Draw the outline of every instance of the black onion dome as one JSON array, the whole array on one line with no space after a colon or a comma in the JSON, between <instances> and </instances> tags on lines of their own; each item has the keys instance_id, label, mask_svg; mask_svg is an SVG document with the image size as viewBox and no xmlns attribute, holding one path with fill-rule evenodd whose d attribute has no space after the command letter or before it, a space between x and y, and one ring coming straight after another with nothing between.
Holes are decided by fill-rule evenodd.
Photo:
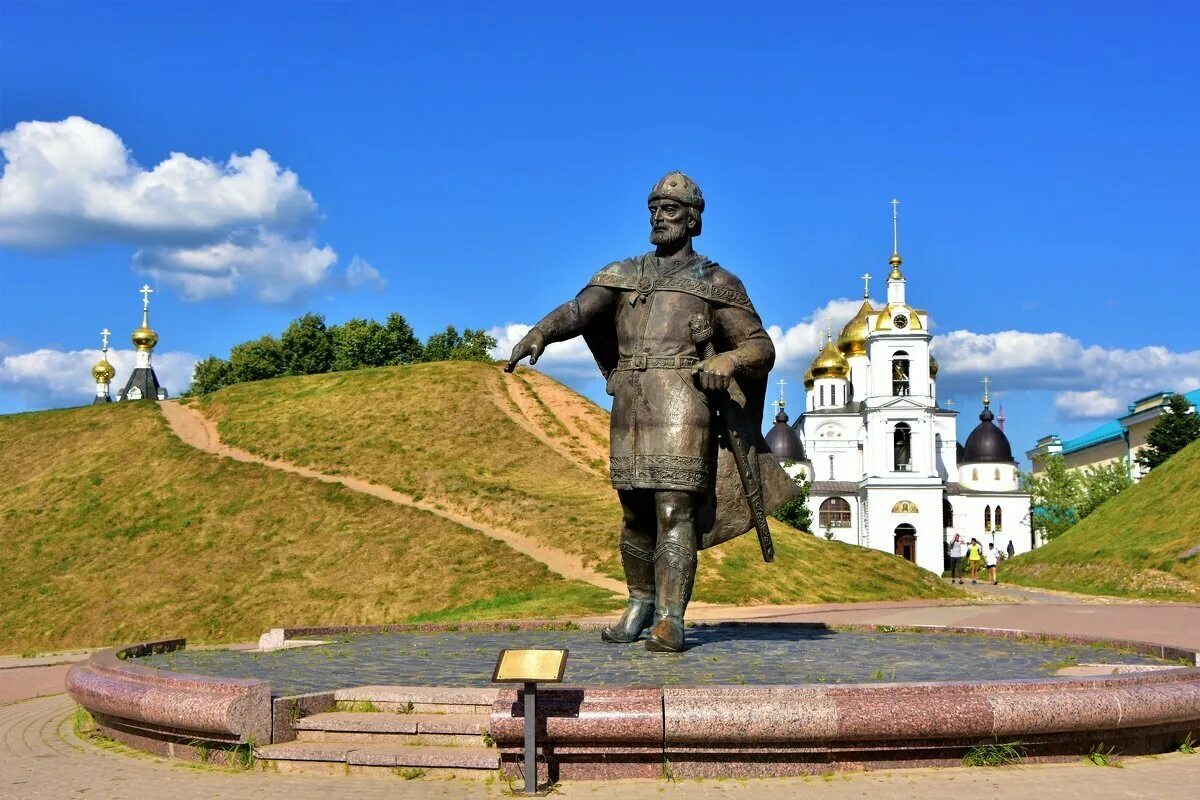
<instances>
[{"instance_id":1,"label":"black onion dome","mask_svg":"<svg viewBox=\"0 0 1200 800\"><path fill-rule=\"evenodd\" d=\"M782 461L802 461L806 459L803 445L797 433L788 423L788 415L782 410L775 416L775 423L765 436L765 440L770 450Z\"/></svg>"},{"instance_id":2,"label":"black onion dome","mask_svg":"<svg viewBox=\"0 0 1200 800\"><path fill-rule=\"evenodd\" d=\"M993 422L994 416L985 402L980 418L980 423L972 432L966 442L963 455L963 463L1015 463L1007 436Z\"/></svg>"}]
</instances>

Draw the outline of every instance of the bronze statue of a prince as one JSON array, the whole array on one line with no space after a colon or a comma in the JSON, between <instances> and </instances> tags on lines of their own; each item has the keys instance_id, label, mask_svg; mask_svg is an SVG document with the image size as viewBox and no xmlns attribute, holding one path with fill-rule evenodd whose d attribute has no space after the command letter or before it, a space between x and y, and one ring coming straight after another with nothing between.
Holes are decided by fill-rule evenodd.
<instances>
[{"instance_id":1,"label":"bronze statue of a prince","mask_svg":"<svg viewBox=\"0 0 1200 800\"><path fill-rule=\"evenodd\" d=\"M635 642L650 627L646 649L673 653L685 649L684 617L695 579L698 552L755 528L756 513L765 558L771 559L765 516L795 494L795 487L762 441L761 428L767 374L774 363L775 349L741 283L733 274L693 250L692 240L701 234L705 201L697 184L682 172L671 172L654 185L648 200L653 252L609 264L595 275L575 298L555 309L531 329L514 348L506 369L511 372L525 356L535 365L547 345L582 335L607 381L607 391L612 397L610 474L623 510L620 548L630 601L619 621L601 632L607 642Z\"/></svg>"}]
</instances>

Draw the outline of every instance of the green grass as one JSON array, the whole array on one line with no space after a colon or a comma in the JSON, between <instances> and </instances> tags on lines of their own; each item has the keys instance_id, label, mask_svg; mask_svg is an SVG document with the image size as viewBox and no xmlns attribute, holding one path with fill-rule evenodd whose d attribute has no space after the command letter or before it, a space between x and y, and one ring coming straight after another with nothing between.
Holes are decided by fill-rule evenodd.
<instances>
[{"instance_id":1,"label":"green grass","mask_svg":"<svg viewBox=\"0 0 1200 800\"><path fill-rule=\"evenodd\" d=\"M1106 767L1122 767L1120 755L1116 751L1114 747L1105 748L1102 743L1092 749L1084 758L1084 762L1097 766Z\"/></svg>"},{"instance_id":2,"label":"green grass","mask_svg":"<svg viewBox=\"0 0 1200 800\"><path fill-rule=\"evenodd\" d=\"M437 502L481 521L496 524L576 555L586 564L614 578L622 578L618 549L620 513L610 482L563 457L512 421L501 406L511 404L501 387L499 367L480 363L445 362L239 384L205 398L205 413L218 420L222 440L262 455L285 458L314 468L350 474ZM776 563L764 564L753 533L702 554L694 597L700 601L732 604L838 602L960 596L941 580L890 554L819 539L771 518L777 553ZM494 610L486 600L461 609L472 618L504 616L511 601L520 614L537 612L512 598L497 598ZM544 423L543 429L565 437L565 428ZM533 381L520 378L521 389L535 395ZM551 415L546 404L538 402L539 416Z\"/></svg>"},{"instance_id":3,"label":"green grass","mask_svg":"<svg viewBox=\"0 0 1200 800\"><path fill-rule=\"evenodd\" d=\"M366 713L373 713L381 711L371 700L362 700L360 701L337 701L335 704L335 710L341 712Z\"/></svg>"},{"instance_id":4,"label":"green grass","mask_svg":"<svg viewBox=\"0 0 1200 800\"><path fill-rule=\"evenodd\" d=\"M994 766L1006 766L1019 763L1025 754L1025 750L1020 742L1001 743L997 742L973 746L962 756L962 764L967 767Z\"/></svg>"},{"instance_id":5,"label":"green grass","mask_svg":"<svg viewBox=\"0 0 1200 800\"><path fill-rule=\"evenodd\" d=\"M614 610L621 600L589 584L566 580L503 544L438 516L259 465L215 457L181 443L168 429L156 403L124 403L0 417L0 540L7 544L0 572L0 652L39 652L181 635L196 643L252 639L270 627L536 617L574 617ZM218 421L224 440L253 452L392 486L487 524L505 527L578 556L585 565L619 579L619 507L609 481L554 451L509 418L498 367L474 363L440 363L243 383L196 402ZM695 598L702 601L741 604L892 600L959 595L938 579L889 554L825 541L772 520L778 559L764 565L752 533L702 554ZM605 413L597 407L585 422L586 436L596 440L606 430ZM522 390L548 383L549 378L523 378ZM570 440L572 434L545 420L545 427Z\"/></svg>"},{"instance_id":6,"label":"green grass","mask_svg":"<svg viewBox=\"0 0 1200 800\"><path fill-rule=\"evenodd\" d=\"M436 516L265 467L214 457L183 444L170 433L155 403L129 403L0 417L0 540L7 544L0 570L0 652L26 652L121 643L145 638L184 636L193 641L225 641L255 638L269 627L402 622L416 615L519 596L525 606L574 616L614 608L610 595L589 585L567 581L501 543Z\"/></svg>"},{"instance_id":7,"label":"green grass","mask_svg":"<svg viewBox=\"0 0 1200 800\"><path fill-rule=\"evenodd\" d=\"M1055 540L1002 565L1002 580L1016 584L1092 594L1194 602L1200 599L1200 555L1184 560L1178 556L1200 543L1200 505L1195 501L1200 494L1200 440L1179 452L1137 484L1104 503L1099 509Z\"/></svg>"}]
</instances>

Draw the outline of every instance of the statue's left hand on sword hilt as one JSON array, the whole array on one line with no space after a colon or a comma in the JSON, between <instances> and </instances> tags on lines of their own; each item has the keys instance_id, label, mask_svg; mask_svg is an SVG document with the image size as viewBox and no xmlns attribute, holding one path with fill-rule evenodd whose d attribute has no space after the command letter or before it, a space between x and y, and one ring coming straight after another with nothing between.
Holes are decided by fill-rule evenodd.
<instances>
[{"instance_id":1,"label":"statue's left hand on sword hilt","mask_svg":"<svg viewBox=\"0 0 1200 800\"><path fill-rule=\"evenodd\" d=\"M731 418L738 410L725 390L712 391L724 432L722 431L734 456L745 497L750 508L755 529L758 536L764 561L771 562L775 556L773 542L767 521L763 502L761 481L756 467L750 460L757 457L739 433L738 423ZM703 314L692 314L689 320L689 330L702 358L706 360L716 357L713 325ZM693 370L700 371L704 363L697 365Z\"/></svg>"}]
</instances>

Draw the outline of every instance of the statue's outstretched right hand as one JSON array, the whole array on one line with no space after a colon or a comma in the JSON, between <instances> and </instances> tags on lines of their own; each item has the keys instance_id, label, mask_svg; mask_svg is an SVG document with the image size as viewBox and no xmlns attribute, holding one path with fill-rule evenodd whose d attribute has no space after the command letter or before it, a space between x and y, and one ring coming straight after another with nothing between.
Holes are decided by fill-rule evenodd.
<instances>
[{"instance_id":1,"label":"statue's outstretched right hand","mask_svg":"<svg viewBox=\"0 0 1200 800\"><path fill-rule=\"evenodd\" d=\"M505 371L510 373L514 371L519 362L528 356L530 360L530 366L535 365L545 348L545 337L541 330L535 327L530 330L514 347Z\"/></svg>"}]
</instances>

